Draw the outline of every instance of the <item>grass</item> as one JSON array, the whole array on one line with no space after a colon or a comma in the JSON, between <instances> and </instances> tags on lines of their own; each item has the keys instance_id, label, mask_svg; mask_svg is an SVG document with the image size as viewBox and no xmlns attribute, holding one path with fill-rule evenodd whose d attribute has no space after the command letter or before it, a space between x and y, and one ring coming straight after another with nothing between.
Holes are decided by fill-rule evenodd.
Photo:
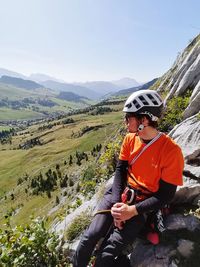
<instances>
[{"instance_id":1,"label":"grass","mask_svg":"<svg viewBox=\"0 0 200 267\"><path fill-rule=\"evenodd\" d=\"M26 97L30 97L34 95L33 91L29 91L21 88L17 88L13 86L0 83L0 99L7 98L10 100L18 100Z\"/></svg>"},{"instance_id":2,"label":"grass","mask_svg":"<svg viewBox=\"0 0 200 267\"><path fill-rule=\"evenodd\" d=\"M50 130L38 131L38 128L41 124L31 126L22 132L22 135L13 136L12 144L0 145L0 218L0 223L4 223L2 219L5 214L12 209L17 210L16 214L12 216L12 224L24 223L30 220L29 215L34 214L35 216L42 215L47 216L48 212L55 204L56 195L60 196L61 191L57 189L52 193L52 198L48 199L47 195L35 196L25 194L25 189L27 183L17 186L18 179L26 174L31 177L37 175L41 172L44 173L50 168L55 168L56 164L60 164L63 173L71 174L80 172L87 164L83 163L79 168L75 163L71 166L64 164L65 159L68 163L69 155L75 155L75 151L89 152L98 144L106 145L108 139L114 136L122 122L122 116L121 112L113 112L95 116L84 114L79 114L72 116L75 122L67 125L57 125L50 129ZM41 146L36 146L27 150L21 150L17 149L20 143L35 137L39 137L45 144ZM95 131L91 131L84 134L78 138L71 138L72 132L78 132L86 126L95 126L100 124L102 127ZM11 201L11 192L15 195L14 201ZM91 155L88 164L94 159ZM7 200L4 199L7 194Z\"/></svg>"},{"instance_id":3,"label":"grass","mask_svg":"<svg viewBox=\"0 0 200 267\"><path fill-rule=\"evenodd\" d=\"M90 214L84 212L78 216L72 221L70 225L67 229L65 233L65 236L68 241L72 241L80 235L80 233L82 233L84 229L86 229L90 222L91 222L91 218L92 218Z\"/></svg>"},{"instance_id":4,"label":"grass","mask_svg":"<svg viewBox=\"0 0 200 267\"><path fill-rule=\"evenodd\" d=\"M34 100L40 99L47 98L58 105L51 107L46 106L42 106L36 103L31 105L30 103L29 108L15 109L8 108L6 107L0 108L0 120L20 120L38 118L44 117L44 112L52 113L53 112L68 112L75 109L83 108L96 102L89 100L85 103L72 102L59 99L55 97L55 92L51 92L47 89L31 90L27 90L20 88L15 87L11 85L7 85L0 82L0 99L9 99L9 101L20 100L20 101L25 98L30 98Z\"/></svg>"},{"instance_id":5,"label":"grass","mask_svg":"<svg viewBox=\"0 0 200 267\"><path fill-rule=\"evenodd\" d=\"M4 125L1 126L0 124L0 131L9 130L13 127L7 126L2 126Z\"/></svg>"},{"instance_id":6,"label":"grass","mask_svg":"<svg viewBox=\"0 0 200 267\"><path fill-rule=\"evenodd\" d=\"M8 108L0 108L0 120L17 120L30 119L39 118L43 116L45 116L44 115L38 112L32 111L33 110L24 109L16 110Z\"/></svg>"}]
</instances>

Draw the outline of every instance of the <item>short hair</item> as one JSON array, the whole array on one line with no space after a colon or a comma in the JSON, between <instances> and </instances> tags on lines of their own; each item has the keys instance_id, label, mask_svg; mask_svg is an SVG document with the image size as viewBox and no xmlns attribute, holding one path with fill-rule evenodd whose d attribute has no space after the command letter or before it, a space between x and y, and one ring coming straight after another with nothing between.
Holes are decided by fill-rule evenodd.
<instances>
[{"instance_id":1,"label":"short hair","mask_svg":"<svg viewBox=\"0 0 200 267\"><path fill-rule=\"evenodd\" d=\"M139 120L140 120L145 117L148 121L149 122L149 126L154 127L152 128L157 128L158 126L158 122L156 121L152 121L152 119L146 114L136 114L138 115L133 115Z\"/></svg>"}]
</instances>

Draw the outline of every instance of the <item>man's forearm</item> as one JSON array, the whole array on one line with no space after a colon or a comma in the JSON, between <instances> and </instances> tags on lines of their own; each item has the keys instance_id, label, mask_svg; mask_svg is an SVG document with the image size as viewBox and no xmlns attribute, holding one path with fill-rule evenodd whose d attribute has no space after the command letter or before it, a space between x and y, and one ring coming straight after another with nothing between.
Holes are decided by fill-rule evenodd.
<instances>
[{"instance_id":1,"label":"man's forearm","mask_svg":"<svg viewBox=\"0 0 200 267\"><path fill-rule=\"evenodd\" d=\"M160 182L160 187L158 191L152 197L148 198L141 202L140 202L135 205L138 213L140 214L143 213L162 208L163 206L171 201L175 194L177 186L166 182L162 180Z\"/></svg>"},{"instance_id":2,"label":"man's forearm","mask_svg":"<svg viewBox=\"0 0 200 267\"><path fill-rule=\"evenodd\" d=\"M115 175L112 188L112 201L113 203L117 203L117 202L121 201L121 195L126 185L127 173L128 161L125 161L119 160L117 164L116 171L115 170Z\"/></svg>"}]
</instances>

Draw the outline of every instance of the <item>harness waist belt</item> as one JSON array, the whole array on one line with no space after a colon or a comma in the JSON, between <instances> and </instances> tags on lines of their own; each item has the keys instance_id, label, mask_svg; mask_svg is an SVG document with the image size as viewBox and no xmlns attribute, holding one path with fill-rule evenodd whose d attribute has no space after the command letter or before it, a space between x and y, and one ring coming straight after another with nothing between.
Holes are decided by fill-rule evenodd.
<instances>
[{"instance_id":1,"label":"harness waist belt","mask_svg":"<svg viewBox=\"0 0 200 267\"><path fill-rule=\"evenodd\" d=\"M132 204L139 202L143 200L152 196L153 195L149 193L145 193L138 189L133 188L132 186L128 185L124 190L121 196L121 199L123 203Z\"/></svg>"}]
</instances>

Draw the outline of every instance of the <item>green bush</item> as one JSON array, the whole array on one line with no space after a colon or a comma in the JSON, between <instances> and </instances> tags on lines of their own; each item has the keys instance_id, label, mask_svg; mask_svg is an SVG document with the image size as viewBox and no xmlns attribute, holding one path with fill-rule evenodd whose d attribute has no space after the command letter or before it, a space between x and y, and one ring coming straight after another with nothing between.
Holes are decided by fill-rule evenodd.
<instances>
[{"instance_id":1,"label":"green bush","mask_svg":"<svg viewBox=\"0 0 200 267\"><path fill-rule=\"evenodd\" d=\"M190 90L186 95L182 96L174 97L167 102L167 107L163 115L163 117L160 121L159 128L159 130L165 132L169 132L174 126L182 121L183 117L183 113L186 108L188 105L191 93Z\"/></svg>"},{"instance_id":2,"label":"green bush","mask_svg":"<svg viewBox=\"0 0 200 267\"><path fill-rule=\"evenodd\" d=\"M4 230L0 229L0 266L12 267L39 267L37 266L46 267L55 267L59 262L59 252L58 254L57 249L59 242L58 237L53 233L48 232L45 225L44 220L37 219L32 221L30 225L22 226L18 226L12 229L10 225L7 223L8 229Z\"/></svg>"},{"instance_id":3,"label":"green bush","mask_svg":"<svg viewBox=\"0 0 200 267\"><path fill-rule=\"evenodd\" d=\"M95 192L96 185L96 181L92 180L91 181L87 181L81 182L81 192L85 195L87 195L92 196Z\"/></svg>"},{"instance_id":4,"label":"green bush","mask_svg":"<svg viewBox=\"0 0 200 267\"><path fill-rule=\"evenodd\" d=\"M94 165L91 165L87 167L88 168L84 170L83 176L82 180L84 181L88 181L93 179L96 175L96 169Z\"/></svg>"},{"instance_id":5,"label":"green bush","mask_svg":"<svg viewBox=\"0 0 200 267\"><path fill-rule=\"evenodd\" d=\"M101 155L99 162L107 167L106 170L107 170L107 174L110 174L114 172L115 170L121 145L122 141L122 136L120 136L119 139L116 140L108 144L107 144L105 153Z\"/></svg>"},{"instance_id":6,"label":"green bush","mask_svg":"<svg viewBox=\"0 0 200 267\"><path fill-rule=\"evenodd\" d=\"M82 233L87 227L91 221L91 215L88 215L90 214L84 212L75 218L71 223L67 229L65 233L65 236L68 241L72 241Z\"/></svg>"}]
</instances>

